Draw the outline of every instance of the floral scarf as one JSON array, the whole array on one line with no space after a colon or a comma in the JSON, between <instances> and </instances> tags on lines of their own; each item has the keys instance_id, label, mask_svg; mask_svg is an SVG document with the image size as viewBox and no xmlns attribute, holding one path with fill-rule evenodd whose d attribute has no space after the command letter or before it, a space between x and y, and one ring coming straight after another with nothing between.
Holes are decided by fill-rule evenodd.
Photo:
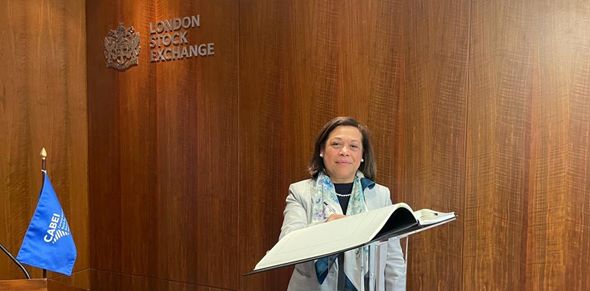
<instances>
[{"instance_id":1,"label":"floral scarf","mask_svg":"<svg viewBox=\"0 0 590 291\"><path fill-rule=\"evenodd\" d=\"M329 176L322 172L320 172L316 180L315 193L312 194L313 203L312 214L312 223L323 222L332 214L343 214L340 204L335 191L335 187ZM364 175L359 171L355 177L353 184L352 192L347 211L347 215L354 215L367 211L363 189L361 183L361 179L364 179Z\"/></svg>"}]
</instances>

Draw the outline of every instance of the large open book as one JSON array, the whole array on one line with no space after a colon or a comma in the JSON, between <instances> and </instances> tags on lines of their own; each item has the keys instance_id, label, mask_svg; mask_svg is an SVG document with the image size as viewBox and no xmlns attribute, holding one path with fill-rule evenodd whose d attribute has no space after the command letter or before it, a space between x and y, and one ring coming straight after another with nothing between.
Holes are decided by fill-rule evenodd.
<instances>
[{"instance_id":1,"label":"large open book","mask_svg":"<svg viewBox=\"0 0 590 291\"><path fill-rule=\"evenodd\" d=\"M427 209L413 211L406 203L399 203L390 206L347 217L326 223L322 223L291 232L284 237L269 251L249 274L256 273L276 268L304 262L339 253L362 246L371 242L384 241L394 237L401 238L451 221L456 219L454 212L448 213L443 213Z\"/></svg>"}]
</instances>

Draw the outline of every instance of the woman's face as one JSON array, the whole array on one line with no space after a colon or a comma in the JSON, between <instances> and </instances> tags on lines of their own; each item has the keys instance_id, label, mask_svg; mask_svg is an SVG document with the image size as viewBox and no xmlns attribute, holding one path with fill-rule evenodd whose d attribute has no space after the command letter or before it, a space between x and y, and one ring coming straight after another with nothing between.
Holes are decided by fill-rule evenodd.
<instances>
[{"instance_id":1,"label":"woman's face","mask_svg":"<svg viewBox=\"0 0 590 291\"><path fill-rule=\"evenodd\" d=\"M362 135L358 128L351 126L338 126L330 133L321 151L326 172L334 183L349 183L353 181L357 171L360 166L363 152L362 143Z\"/></svg>"}]
</instances>

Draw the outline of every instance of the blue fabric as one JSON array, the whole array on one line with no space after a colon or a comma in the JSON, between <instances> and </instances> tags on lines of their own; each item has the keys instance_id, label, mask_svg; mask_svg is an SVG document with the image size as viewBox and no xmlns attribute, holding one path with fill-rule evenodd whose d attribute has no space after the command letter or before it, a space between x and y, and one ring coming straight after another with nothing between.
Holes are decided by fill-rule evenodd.
<instances>
[{"instance_id":1,"label":"blue fabric","mask_svg":"<svg viewBox=\"0 0 590 291\"><path fill-rule=\"evenodd\" d=\"M76 247L67 221L61 206L47 174L45 174L43 186L36 209L34 213L17 257L20 262L36 267L71 276L72 271L77 255Z\"/></svg>"},{"instance_id":2,"label":"blue fabric","mask_svg":"<svg viewBox=\"0 0 590 291\"><path fill-rule=\"evenodd\" d=\"M318 259L315 263L316 271L316 275L318 279L319 285L323 284L324 281L328 274L329 270L337 259L338 255L332 255L334 256L330 256Z\"/></svg>"},{"instance_id":3,"label":"blue fabric","mask_svg":"<svg viewBox=\"0 0 590 291\"><path fill-rule=\"evenodd\" d=\"M345 284L345 290L350 291L357 291L356 287L354 285L349 279L348 277L344 278L346 279Z\"/></svg>"},{"instance_id":4,"label":"blue fabric","mask_svg":"<svg viewBox=\"0 0 590 291\"><path fill-rule=\"evenodd\" d=\"M315 263L316 270L316 274L319 284L323 284L324 281L327 276L329 270L337 259L339 255L334 255L332 256L326 257L318 259ZM347 276L345 276L345 290L350 291L357 291L357 290Z\"/></svg>"},{"instance_id":5,"label":"blue fabric","mask_svg":"<svg viewBox=\"0 0 590 291\"><path fill-rule=\"evenodd\" d=\"M373 189L375 185L375 182L367 178L362 178L361 181L362 190L364 191L368 186L369 189Z\"/></svg>"}]
</instances>

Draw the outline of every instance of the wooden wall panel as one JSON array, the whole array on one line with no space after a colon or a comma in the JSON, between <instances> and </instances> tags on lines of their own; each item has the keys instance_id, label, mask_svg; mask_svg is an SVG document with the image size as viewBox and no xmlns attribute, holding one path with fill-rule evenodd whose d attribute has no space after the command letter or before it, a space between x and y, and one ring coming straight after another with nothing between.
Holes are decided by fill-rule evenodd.
<instances>
[{"instance_id":1,"label":"wooden wall panel","mask_svg":"<svg viewBox=\"0 0 590 291\"><path fill-rule=\"evenodd\" d=\"M286 35L282 29L285 19L286 2L270 1L251 1L240 3L240 42L239 47L240 63L239 80L241 97L238 112L240 122L239 131L240 194L239 199L239 245L238 272L242 274L251 271L254 265L277 239L280 231L282 211L280 205L284 203L285 184L282 172L290 170L284 163L285 157L281 158L281 117L285 110L284 105L285 99L278 93L282 85L280 79L282 39ZM286 283L290 272L290 268L241 278L239 290L268 290L274 288L278 290L286 290Z\"/></svg>"},{"instance_id":2,"label":"wooden wall panel","mask_svg":"<svg viewBox=\"0 0 590 291\"><path fill-rule=\"evenodd\" d=\"M121 271L121 228L122 221L120 199L121 192L120 188L121 180L119 173L120 154L119 99L117 92L119 91L118 74L111 70L107 70L103 54L104 50L104 38L109 30L114 28L111 23L118 23L117 13L113 13L112 3L95 1L87 4L87 23L86 30L87 34L88 114L88 144L89 160L88 164L90 233L92 254L91 255L91 265L93 269ZM97 71L103 73L99 76L95 75Z\"/></svg>"},{"instance_id":3,"label":"wooden wall panel","mask_svg":"<svg viewBox=\"0 0 590 291\"><path fill-rule=\"evenodd\" d=\"M589 77L590 36L584 28L590 22L590 5L573 1L542 1L531 6L536 13L531 34L535 35L535 42L532 99L531 172L527 241L526 276L527 290L586 290L590 288L590 280L587 275L590 268L588 255L590 243L589 215L590 211L590 181L589 162L590 96Z\"/></svg>"},{"instance_id":4,"label":"wooden wall panel","mask_svg":"<svg viewBox=\"0 0 590 291\"><path fill-rule=\"evenodd\" d=\"M235 1L222 1L99 1L88 5L88 28L90 137L91 149L109 159L93 159L89 161L90 174L92 235L94 243L93 267L99 270L93 277L93 288L100 290L120 289L143 290L155 280L161 285L172 281L170 289L212 287L236 290L238 282L237 265L230 262L237 257L237 208L238 177L237 60L237 6ZM189 30L187 38L192 43L215 42L215 56L158 63L149 63L149 22L199 14L201 18L201 28ZM120 23L134 26L141 36L140 64L121 73L105 67L103 53L103 38ZM131 284L127 278L134 277Z\"/></svg>"},{"instance_id":5,"label":"wooden wall panel","mask_svg":"<svg viewBox=\"0 0 590 291\"><path fill-rule=\"evenodd\" d=\"M4 23L0 36L0 54L2 61L0 72L0 173L0 193L4 201L0 213L2 224L0 228L0 241L16 256L36 205L41 184L39 152L43 146L48 152L47 170L66 214L77 246L78 257L74 270L74 276L89 267L87 156L86 79L85 28L85 1L60 1L4 1L0 8L0 15ZM0 258L0 279L19 279L23 276L7 257ZM28 267L33 277L42 277L39 269Z\"/></svg>"},{"instance_id":6,"label":"wooden wall panel","mask_svg":"<svg viewBox=\"0 0 590 291\"><path fill-rule=\"evenodd\" d=\"M429 208L444 211L455 211L459 216L458 220L447 225L409 238L408 290L462 290L462 275L454 270L462 268L462 241L464 236L463 219L465 180L465 151L467 100L467 77L469 57L468 43L469 39L469 14L471 4L467 1L418 1L408 3L398 15L403 18L404 69L403 92L400 98L398 131L399 157L393 162L397 168L399 186L396 190L400 200L408 203L415 209Z\"/></svg>"},{"instance_id":7,"label":"wooden wall panel","mask_svg":"<svg viewBox=\"0 0 590 291\"><path fill-rule=\"evenodd\" d=\"M532 15L533 11L527 2L499 1L473 4L469 90L467 161L468 165L466 202L465 209L465 241L463 282L466 290L491 289L515 290L524 288L524 259L526 255L527 199L528 192L530 135L532 59L534 37L530 33Z\"/></svg>"},{"instance_id":8,"label":"wooden wall panel","mask_svg":"<svg viewBox=\"0 0 590 291\"><path fill-rule=\"evenodd\" d=\"M588 7L572 1L528 1L520 2L498 1L493 3L477 3L473 9L473 32L471 53L468 136L468 190L466 200L466 226L464 282L466 289L583 290L588 288L587 270L588 232L588 129L590 116L587 63L589 37L578 24L589 21Z\"/></svg>"}]
</instances>

